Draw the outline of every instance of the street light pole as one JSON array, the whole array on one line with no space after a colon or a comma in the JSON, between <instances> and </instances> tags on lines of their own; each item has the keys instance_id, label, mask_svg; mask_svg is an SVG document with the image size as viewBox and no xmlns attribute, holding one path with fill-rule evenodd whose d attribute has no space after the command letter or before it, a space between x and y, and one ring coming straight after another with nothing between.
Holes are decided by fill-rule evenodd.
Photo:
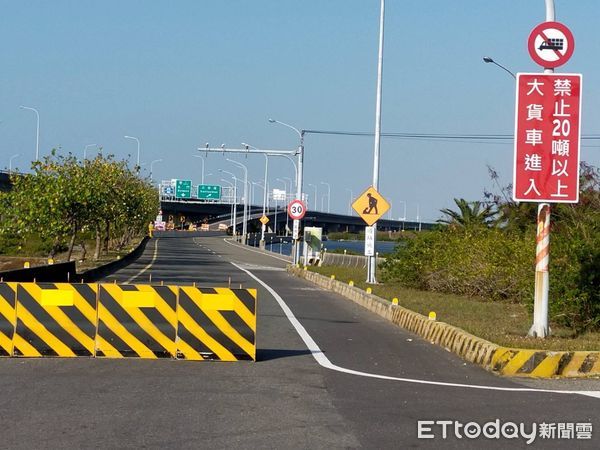
<instances>
[{"instance_id":1,"label":"street light pole","mask_svg":"<svg viewBox=\"0 0 600 450\"><path fill-rule=\"evenodd\" d=\"M381 114L382 92L383 58L384 32L384 22L385 0L381 0L380 17L379 47L378 58L377 85L375 123L375 135L373 159L373 188L379 191L379 171L381 127ZM372 284L376 283L376 256L368 256L367 269L367 278L366 282ZM373 235L373 246L375 246L377 233L377 223L375 222L372 226L374 230Z\"/></svg>"},{"instance_id":2,"label":"street light pole","mask_svg":"<svg viewBox=\"0 0 600 450\"><path fill-rule=\"evenodd\" d=\"M272 119L268 119L270 123L276 123L291 129L297 133L300 139L298 151L297 182L296 198L302 201L303 178L304 144L304 138L305 130L300 130L286 123ZM300 230L300 220L294 220L294 233L293 237L294 241L293 264L298 264L300 260L300 246L298 242L299 234L296 234L296 230Z\"/></svg>"},{"instance_id":3,"label":"street light pole","mask_svg":"<svg viewBox=\"0 0 600 450\"><path fill-rule=\"evenodd\" d=\"M200 155L191 155L194 157L201 158L202 165L201 180L201 184L204 185L205 173L205 162L204 157L203 157Z\"/></svg>"},{"instance_id":4,"label":"street light pole","mask_svg":"<svg viewBox=\"0 0 600 450\"><path fill-rule=\"evenodd\" d=\"M128 139L132 139L136 141L137 143L137 158L136 169L139 174L140 166L140 142L138 138L137 137L129 136L123 136Z\"/></svg>"},{"instance_id":5,"label":"street light pole","mask_svg":"<svg viewBox=\"0 0 600 450\"><path fill-rule=\"evenodd\" d=\"M323 184L327 186L328 190L327 199L328 199L327 206L328 204L327 212L330 213L330 195L331 187L330 183L324 182L321 181L321 184Z\"/></svg>"},{"instance_id":6,"label":"street light pole","mask_svg":"<svg viewBox=\"0 0 600 450\"><path fill-rule=\"evenodd\" d=\"M247 167L243 164L231 159L227 158L226 160L242 168L244 172L244 206L243 215L242 236L242 240L245 245L246 241L248 214L248 172Z\"/></svg>"},{"instance_id":7,"label":"street light pole","mask_svg":"<svg viewBox=\"0 0 600 450\"><path fill-rule=\"evenodd\" d=\"M350 216L354 215L352 213L352 207L351 207L353 200L353 191L350 189L348 188L344 189L350 193L350 198L348 204L348 215Z\"/></svg>"},{"instance_id":8,"label":"street light pole","mask_svg":"<svg viewBox=\"0 0 600 450\"><path fill-rule=\"evenodd\" d=\"M40 124L39 111L36 109L32 107L22 106L21 104L20 108L30 110L35 112L37 120L36 133L36 155L35 162L39 161L39 134Z\"/></svg>"},{"instance_id":9,"label":"street light pole","mask_svg":"<svg viewBox=\"0 0 600 450\"><path fill-rule=\"evenodd\" d=\"M231 172L221 169L219 169L220 172L225 173L231 176L234 181L234 198L233 219L233 236L237 236L237 184L238 178Z\"/></svg>"},{"instance_id":10,"label":"street light pole","mask_svg":"<svg viewBox=\"0 0 600 450\"><path fill-rule=\"evenodd\" d=\"M96 146L98 144L87 144L86 146L85 144L83 158L85 161L87 158L87 148L90 147Z\"/></svg>"},{"instance_id":11,"label":"street light pole","mask_svg":"<svg viewBox=\"0 0 600 450\"><path fill-rule=\"evenodd\" d=\"M232 227L232 231L234 230L233 227L234 222L233 221L234 202L231 203L230 214L230 226ZM233 196L234 189L234 187L233 183L230 182L222 178L221 177L221 181L227 183L230 187Z\"/></svg>"},{"instance_id":12,"label":"street light pole","mask_svg":"<svg viewBox=\"0 0 600 450\"><path fill-rule=\"evenodd\" d=\"M158 162L162 162L164 160L160 159L156 159L156 160L151 161L150 166L150 178L151 182L153 178L153 165Z\"/></svg>"},{"instance_id":13,"label":"street light pole","mask_svg":"<svg viewBox=\"0 0 600 450\"><path fill-rule=\"evenodd\" d=\"M19 154L13 154L9 159L9 174L13 173L12 172L12 160L17 157L21 155Z\"/></svg>"},{"instance_id":14,"label":"street light pole","mask_svg":"<svg viewBox=\"0 0 600 450\"><path fill-rule=\"evenodd\" d=\"M289 216L287 213L287 206L286 208L286 216L285 235L287 236L289 235L288 231L289 227ZM282 177L284 181L285 180L289 181L290 185L290 192L292 189L293 185L293 181L291 178L287 177ZM287 185L286 187L286 196L284 205L285 207L289 203Z\"/></svg>"},{"instance_id":15,"label":"street light pole","mask_svg":"<svg viewBox=\"0 0 600 450\"><path fill-rule=\"evenodd\" d=\"M314 211L318 211L317 199L318 195L317 189L317 185L309 183L310 188L311 187L314 187L315 191L314 199Z\"/></svg>"}]
</instances>

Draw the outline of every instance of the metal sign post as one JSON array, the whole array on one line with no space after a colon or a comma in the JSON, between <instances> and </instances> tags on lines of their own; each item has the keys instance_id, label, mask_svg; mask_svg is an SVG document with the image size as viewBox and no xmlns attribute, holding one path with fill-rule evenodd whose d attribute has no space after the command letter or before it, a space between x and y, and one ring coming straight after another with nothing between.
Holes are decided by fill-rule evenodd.
<instances>
[{"instance_id":1,"label":"metal sign post","mask_svg":"<svg viewBox=\"0 0 600 450\"><path fill-rule=\"evenodd\" d=\"M539 202L537 218L534 310L534 320L528 335L544 339L550 333L548 322L550 211L550 202L578 203L579 173L581 75L565 74L555 75L553 68L564 64L572 55L574 47L573 36L565 26L555 22L554 0L546 0L546 22L533 29L528 42L528 48L533 60L544 67L544 74L518 74L515 133L515 157L513 191L513 200Z\"/></svg>"}]
</instances>

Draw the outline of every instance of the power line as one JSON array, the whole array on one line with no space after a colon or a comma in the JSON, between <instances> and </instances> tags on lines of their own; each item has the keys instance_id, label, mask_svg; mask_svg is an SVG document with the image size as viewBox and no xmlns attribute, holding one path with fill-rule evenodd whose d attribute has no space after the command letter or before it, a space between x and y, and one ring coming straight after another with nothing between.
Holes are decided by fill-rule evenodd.
<instances>
[{"instance_id":1,"label":"power line","mask_svg":"<svg viewBox=\"0 0 600 450\"><path fill-rule=\"evenodd\" d=\"M381 133L381 137L404 139L436 140L459 141L471 141L475 140L484 141L513 141L514 136L511 134L453 134L421 133L396 132L392 133ZM365 137L374 136L373 132L348 131L326 130L304 130L305 134L333 135L344 136L363 136ZM580 138L583 140L600 140L600 135L596 134L584 135Z\"/></svg>"}]
</instances>

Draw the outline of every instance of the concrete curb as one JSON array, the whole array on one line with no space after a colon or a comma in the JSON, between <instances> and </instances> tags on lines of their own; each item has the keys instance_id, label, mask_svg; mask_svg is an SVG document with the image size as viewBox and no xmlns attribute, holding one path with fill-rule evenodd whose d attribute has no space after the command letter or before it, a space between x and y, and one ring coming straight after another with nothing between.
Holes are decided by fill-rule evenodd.
<instances>
[{"instance_id":1,"label":"concrete curb","mask_svg":"<svg viewBox=\"0 0 600 450\"><path fill-rule=\"evenodd\" d=\"M578 351L574 352L505 348L468 333L461 329L445 323L431 320L420 314L400 306L350 285L298 267L288 266L288 272L294 275L307 280L321 287L339 294L349 299L397 325L422 337L430 342L441 346L468 361L500 375L511 376L546 378L553 377L577 377L600 376L600 351Z\"/></svg>"}]
</instances>

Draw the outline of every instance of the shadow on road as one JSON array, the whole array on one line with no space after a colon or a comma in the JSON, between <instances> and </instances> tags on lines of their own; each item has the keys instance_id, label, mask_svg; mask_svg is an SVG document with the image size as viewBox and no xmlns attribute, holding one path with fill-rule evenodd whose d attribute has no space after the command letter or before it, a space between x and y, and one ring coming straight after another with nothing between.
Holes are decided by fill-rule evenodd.
<instances>
[{"instance_id":1,"label":"shadow on road","mask_svg":"<svg viewBox=\"0 0 600 450\"><path fill-rule=\"evenodd\" d=\"M307 355L311 353L308 349L299 350L279 349L257 349L256 361L259 362L264 361L268 361L288 357Z\"/></svg>"}]
</instances>

